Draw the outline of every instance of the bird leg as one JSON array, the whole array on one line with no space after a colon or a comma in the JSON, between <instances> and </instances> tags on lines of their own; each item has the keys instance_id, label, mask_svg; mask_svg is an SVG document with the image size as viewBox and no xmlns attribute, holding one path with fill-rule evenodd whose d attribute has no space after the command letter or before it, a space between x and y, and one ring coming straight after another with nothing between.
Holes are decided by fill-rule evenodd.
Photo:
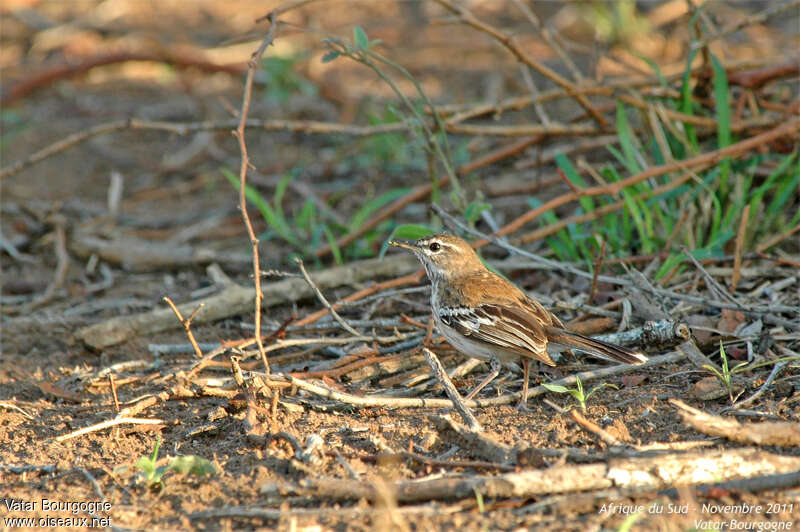
<instances>
[{"instance_id":1,"label":"bird leg","mask_svg":"<svg viewBox=\"0 0 800 532\"><path fill-rule=\"evenodd\" d=\"M525 412L530 412L530 410L527 406L527 399L529 383L530 363L530 359L523 357L521 361L523 366L523 387L521 397L516 409Z\"/></svg>"},{"instance_id":2,"label":"bird leg","mask_svg":"<svg viewBox=\"0 0 800 532\"><path fill-rule=\"evenodd\" d=\"M502 366L500 361L493 355L489 360L491 369L489 374L465 397L465 400L470 400L480 391L486 386L495 378L497 377L499 373Z\"/></svg>"}]
</instances>

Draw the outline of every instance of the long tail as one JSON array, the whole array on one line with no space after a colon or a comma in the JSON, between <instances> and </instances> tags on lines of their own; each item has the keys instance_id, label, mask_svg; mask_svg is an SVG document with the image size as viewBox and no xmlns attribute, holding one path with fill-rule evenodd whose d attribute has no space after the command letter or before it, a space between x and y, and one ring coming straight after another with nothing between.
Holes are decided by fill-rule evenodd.
<instances>
[{"instance_id":1,"label":"long tail","mask_svg":"<svg viewBox=\"0 0 800 532\"><path fill-rule=\"evenodd\" d=\"M640 364L647 361L647 357L641 352L592 338L570 331L556 327L548 327L546 332L548 336L549 341L567 346L576 348L597 357L612 361L630 364Z\"/></svg>"}]
</instances>

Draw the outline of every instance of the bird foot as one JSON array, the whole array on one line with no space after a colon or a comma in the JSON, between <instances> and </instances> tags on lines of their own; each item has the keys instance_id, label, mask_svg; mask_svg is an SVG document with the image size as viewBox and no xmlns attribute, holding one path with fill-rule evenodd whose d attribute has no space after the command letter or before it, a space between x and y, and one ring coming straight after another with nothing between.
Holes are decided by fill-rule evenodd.
<instances>
[{"instance_id":1,"label":"bird foot","mask_svg":"<svg viewBox=\"0 0 800 532\"><path fill-rule=\"evenodd\" d=\"M516 410L520 412L527 413L534 413L534 411L527 406L526 401L522 400L516 405L515 410Z\"/></svg>"}]
</instances>

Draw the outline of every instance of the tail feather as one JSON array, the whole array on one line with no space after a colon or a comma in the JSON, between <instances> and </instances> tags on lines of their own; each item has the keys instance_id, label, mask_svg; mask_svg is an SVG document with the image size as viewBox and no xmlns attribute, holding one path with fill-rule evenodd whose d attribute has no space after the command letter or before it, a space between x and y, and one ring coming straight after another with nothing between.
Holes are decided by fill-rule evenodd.
<instances>
[{"instance_id":1,"label":"tail feather","mask_svg":"<svg viewBox=\"0 0 800 532\"><path fill-rule=\"evenodd\" d=\"M642 352L588 337L578 333L555 327L550 327L547 331L549 341L578 349L600 358L612 361L628 364L641 364L647 361L647 357Z\"/></svg>"}]
</instances>

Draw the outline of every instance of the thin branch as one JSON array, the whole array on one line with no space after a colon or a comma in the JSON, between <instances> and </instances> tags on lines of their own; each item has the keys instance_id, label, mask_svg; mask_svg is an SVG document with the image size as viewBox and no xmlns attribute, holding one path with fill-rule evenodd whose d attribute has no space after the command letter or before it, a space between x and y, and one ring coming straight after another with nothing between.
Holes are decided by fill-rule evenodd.
<instances>
[{"instance_id":1,"label":"thin branch","mask_svg":"<svg viewBox=\"0 0 800 532\"><path fill-rule=\"evenodd\" d=\"M0 179L10 177L31 166L67 149L87 141L96 136L108 133L130 129L135 130L157 130L179 135L185 135L200 131L228 131L238 127L240 120L231 120L188 122L173 122L142 120L133 118L114 121L94 126L55 142L31 154L25 158L0 169ZM356 136L364 136L409 130L409 125L404 122L391 123L372 126L363 126L306 120L271 120L249 119L244 126L249 129L259 129L267 131L283 131L326 134L335 133Z\"/></svg>"},{"instance_id":2,"label":"thin branch","mask_svg":"<svg viewBox=\"0 0 800 532\"><path fill-rule=\"evenodd\" d=\"M481 431L482 427L471 411L466 407L462 398L445 371L437 356L427 348L423 347L423 352L428 363L437 379L452 402L455 408L460 414L471 430L477 431Z\"/></svg>"},{"instance_id":3,"label":"thin branch","mask_svg":"<svg viewBox=\"0 0 800 532\"><path fill-rule=\"evenodd\" d=\"M295 257L295 261L299 268L304 278L315 293L317 298L328 310L336 321L348 332L354 336L361 336L361 334L348 324L336 311L313 281L305 268L303 261L299 257Z\"/></svg>"},{"instance_id":4,"label":"thin branch","mask_svg":"<svg viewBox=\"0 0 800 532\"><path fill-rule=\"evenodd\" d=\"M592 105L584 95L573 94L577 88L569 81L537 60L524 49L516 43L513 37L505 34L496 28L478 19L468 9L449 0L435 0L441 5L458 16L466 24L489 35L503 45L516 56L518 60L536 70L571 94L580 105L588 112L601 128L606 128L608 124L607 120Z\"/></svg>"},{"instance_id":5,"label":"thin branch","mask_svg":"<svg viewBox=\"0 0 800 532\"><path fill-rule=\"evenodd\" d=\"M364 407L411 408L447 408L455 406L449 399L438 399L403 397L375 396L358 396L337 391L327 387L286 375L277 374L266 378L282 383L287 381L298 388L318 396L334 400L346 404ZM595 370L589 370L554 381L547 384L567 386L575 384L578 378L584 383L592 380L635 371L641 371L649 367L654 367L683 359L686 355L680 350L651 358L643 364L634 366L628 365L621 365L611 366ZM510 404L519 400L521 392L502 395L488 399L480 399L465 400L464 405L469 408L482 408ZM529 389L528 399L542 395L550 391L545 387L541 385Z\"/></svg>"},{"instance_id":6,"label":"thin branch","mask_svg":"<svg viewBox=\"0 0 800 532\"><path fill-rule=\"evenodd\" d=\"M576 409L572 409L569 414L571 418L583 428L589 432L597 436L608 445L613 446L618 446L625 445L619 439L592 421L587 419L579 412Z\"/></svg>"},{"instance_id":7,"label":"thin branch","mask_svg":"<svg viewBox=\"0 0 800 532\"><path fill-rule=\"evenodd\" d=\"M57 259L57 263L54 277L42 294L31 301L22 308L14 310L23 314L27 314L35 309L44 305L51 301L56 295L59 289L63 286L69 266L69 255L66 248L66 236L63 222L57 221L54 233L55 238L53 243Z\"/></svg>"},{"instance_id":8,"label":"thin branch","mask_svg":"<svg viewBox=\"0 0 800 532\"><path fill-rule=\"evenodd\" d=\"M241 162L239 176L240 185L239 196L239 206L252 248L253 279L255 292L254 297L254 307L255 337L266 373L270 372L269 365L261 336L261 303L263 296L261 289L261 274L259 264L258 240L252 226L247 209L246 186L247 170L250 165L245 138L245 131L252 93L253 79L260 60L267 47L272 44L277 27L277 21L274 13L269 14L270 29L259 47L252 55L249 62L240 113L240 121L233 135L237 138L241 154Z\"/></svg>"},{"instance_id":9,"label":"thin branch","mask_svg":"<svg viewBox=\"0 0 800 532\"><path fill-rule=\"evenodd\" d=\"M764 22L773 16L796 7L800 4L800 0L794 0L783 4L774 5L769 9L760 10L735 23L729 25L714 34L697 41L693 42L691 48L696 49L704 48L711 42L727 36L748 26L759 24Z\"/></svg>"},{"instance_id":10,"label":"thin branch","mask_svg":"<svg viewBox=\"0 0 800 532\"><path fill-rule=\"evenodd\" d=\"M196 307L188 318L184 318L181 312L169 297L164 296L163 299L171 308L182 325L192 346L197 357L201 359L204 357L202 350L198 344L191 329L191 322L201 309L206 305L203 301Z\"/></svg>"},{"instance_id":11,"label":"thin branch","mask_svg":"<svg viewBox=\"0 0 800 532\"><path fill-rule=\"evenodd\" d=\"M69 439L86 434L122 424L138 424L159 425L164 423L164 421L159 419L136 418L128 417L115 417L115 418L83 428L55 438L55 442L62 442Z\"/></svg>"}]
</instances>

